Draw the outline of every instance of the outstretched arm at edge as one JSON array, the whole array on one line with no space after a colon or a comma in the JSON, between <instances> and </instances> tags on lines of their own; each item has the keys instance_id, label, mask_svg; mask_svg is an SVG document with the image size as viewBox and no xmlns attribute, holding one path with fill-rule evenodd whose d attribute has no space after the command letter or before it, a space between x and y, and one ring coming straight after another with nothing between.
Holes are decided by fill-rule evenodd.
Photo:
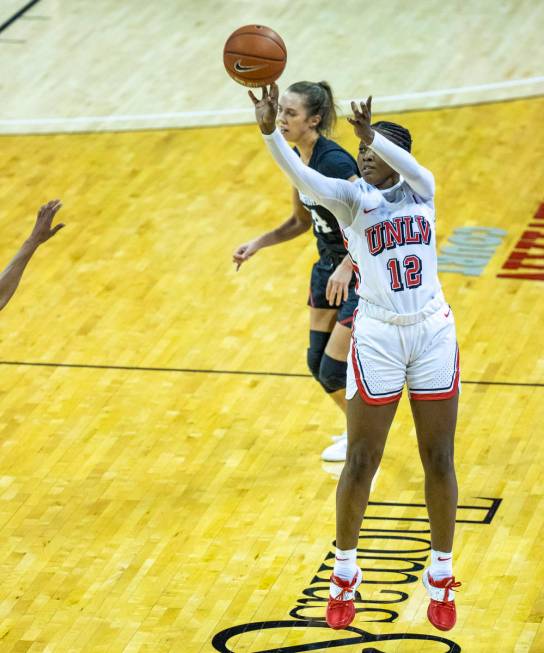
<instances>
[{"instance_id":1,"label":"outstretched arm at edge","mask_svg":"<svg viewBox=\"0 0 544 653\"><path fill-rule=\"evenodd\" d=\"M52 221L56 213L62 206L59 200L55 200L41 207L34 227L32 232L11 261L0 275L0 310L4 308L15 292L26 267L39 245L48 240L60 230L64 225L59 223L55 227L51 228Z\"/></svg>"}]
</instances>

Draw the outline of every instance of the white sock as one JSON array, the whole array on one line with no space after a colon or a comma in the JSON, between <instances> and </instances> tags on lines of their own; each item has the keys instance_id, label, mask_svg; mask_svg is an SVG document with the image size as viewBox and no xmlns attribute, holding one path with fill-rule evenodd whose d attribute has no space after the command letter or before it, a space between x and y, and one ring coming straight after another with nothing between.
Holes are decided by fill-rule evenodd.
<instances>
[{"instance_id":1,"label":"white sock","mask_svg":"<svg viewBox=\"0 0 544 653\"><path fill-rule=\"evenodd\" d=\"M343 580L351 581L357 573L357 565L356 561L357 553L357 549L343 550L336 548L335 561L333 574ZM332 582L330 584L330 596L334 598L340 595L342 589ZM350 592L344 595L345 600L353 598L354 592Z\"/></svg>"},{"instance_id":2,"label":"white sock","mask_svg":"<svg viewBox=\"0 0 544 653\"><path fill-rule=\"evenodd\" d=\"M344 580L352 580L357 571L357 566L356 562L357 554L357 549L343 550L336 548L335 562L333 571L334 575Z\"/></svg>"},{"instance_id":3,"label":"white sock","mask_svg":"<svg viewBox=\"0 0 544 653\"><path fill-rule=\"evenodd\" d=\"M441 579L453 576L452 561L453 556L451 552L444 552L432 549L431 552L431 558L430 575L435 580L441 580Z\"/></svg>"}]
</instances>

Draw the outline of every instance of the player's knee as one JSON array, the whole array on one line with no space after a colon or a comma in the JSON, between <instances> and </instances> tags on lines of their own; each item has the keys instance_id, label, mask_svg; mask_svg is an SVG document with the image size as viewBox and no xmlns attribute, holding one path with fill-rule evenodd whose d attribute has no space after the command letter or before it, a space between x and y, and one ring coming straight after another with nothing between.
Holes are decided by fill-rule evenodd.
<instances>
[{"instance_id":1,"label":"player's knee","mask_svg":"<svg viewBox=\"0 0 544 653\"><path fill-rule=\"evenodd\" d=\"M454 473L454 460L453 449L450 447L425 447L421 449L421 455L423 464L425 471L433 476L443 477Z\"/></svg>"},{"instance_id":2,"label":"player's knee","mask_svg":"<svg viewBox=\"0 0 544 653\"><path fill-rule=\"evenodd\" d=\"M326 391L326 392L331 393L338 391L346 387L346 382L347 362L334 359L330 357L325 353L322 357L319 370L319 376L318 380Z\"/></svg>"},{"instance_id":3,"label":"player's knee","mask_svg":"<svg viewBox=\"0 0 544 653\"><path fill-rule=\"evenodd\" d=\"M369 483L374 475L379 466L381 459L381 451L372 449L366 445L358 445L356 441L348 448L345 466L346 473L350 478L352 482L359 483Z\"/></svg>"},{"instance_id":4,"label":"player's knee","mask_svg":"<svg viewBox=\"0 0 544 653\"><path fill-rule=\"evenodd\" d=\"M331 333L318 331L310 330L310 345L307 351L307 363L311 373L318 381L319 379L320 367L324 352Z\"/></svg>"}]
</instances>

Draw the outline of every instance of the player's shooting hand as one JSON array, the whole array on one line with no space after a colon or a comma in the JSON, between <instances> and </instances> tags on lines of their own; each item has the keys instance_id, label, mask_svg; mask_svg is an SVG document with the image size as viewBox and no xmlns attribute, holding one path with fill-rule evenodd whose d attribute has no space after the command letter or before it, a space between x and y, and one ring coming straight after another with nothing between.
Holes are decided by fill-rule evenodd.
<instances>
[{"instance_id":1,"label":"player's shooting hand","mask_svg":"<svg viewBox=\"0 0 544 653\"><path fill-rule=\"evenodd\" d=\"M355 135L368 146L372 143L374 136L374 131L371 126L371 110L372 96L369 96L365 104L362 100L358 106L356 102L352 101L351 106L353 117L347 117L348 121L354 128Z\"/></svg>"},{"instance_id":2,"label":"player's shooting hand","mask_svg":"<svg viewBox=\"0 0 544 653\"><path fill-rule=\"evenodd\" d=\"M254 240L249 242L241 245L234 251L233 256L233 261L236 265L236 272L240 269L241 265L257 252L260 249Z\"/></svg>"},{"instance_id":3,"label":"player's shooting hand","mask_svg":"<svg viewBox=\"0 0 544 653\"><path fill-rule=\"evenodd\" d=\"M262 95L261 100L257 98L252 91L248 91L249 96L254 104L256 119L262 133L266 134L270 134L276 129L276 121L278 110L279 87L274 83L267 87L262 87Z\"/></svg>"},{"instance_id":4,"label":"player's shooting hand","mask_svg":"<svg viewBox=\"0 0 544 653\"><path fill-rule=\"evenodd\" d=\"M56 214L62 206L61 200L57 200L53 200L42 206L39 210L35 224L29 239L33 244L38 245L43 243L51 238L61 229L65 226L62 222L52 227L52 222Z\"/></svg>"}]
</instances>

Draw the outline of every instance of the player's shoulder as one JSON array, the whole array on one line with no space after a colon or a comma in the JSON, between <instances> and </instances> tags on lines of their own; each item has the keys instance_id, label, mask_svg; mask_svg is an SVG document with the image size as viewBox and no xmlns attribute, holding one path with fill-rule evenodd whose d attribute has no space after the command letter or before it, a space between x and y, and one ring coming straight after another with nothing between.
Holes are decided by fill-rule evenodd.
<instances>
[{"instance_id":1,"label":"player's shoulder","mask_svg":"<svg viewBox=\"0 0 544 653\"><path fill-rule=\"evenodd\" d=\"M314 146L314 155L319 159L336 154L340 156L346 156L353 159L351 154L337 142L322 135L320 135Z\"/></svg>"},{"instance_id":2,"label":"player's shoulder","mask_svg":"<svg viewBox=\"0 0 544 653\"><path fill-rule=\"evenodd\" d=\"M358 172L357 163L354 157L344 148L335 141L327 138L321 135L315 143L311 161L311 166L324 174L333 173L336 166L340 168L345 172L347 170L352 171L348 176L356 175Z\"/></svg>"}]
</instances>

